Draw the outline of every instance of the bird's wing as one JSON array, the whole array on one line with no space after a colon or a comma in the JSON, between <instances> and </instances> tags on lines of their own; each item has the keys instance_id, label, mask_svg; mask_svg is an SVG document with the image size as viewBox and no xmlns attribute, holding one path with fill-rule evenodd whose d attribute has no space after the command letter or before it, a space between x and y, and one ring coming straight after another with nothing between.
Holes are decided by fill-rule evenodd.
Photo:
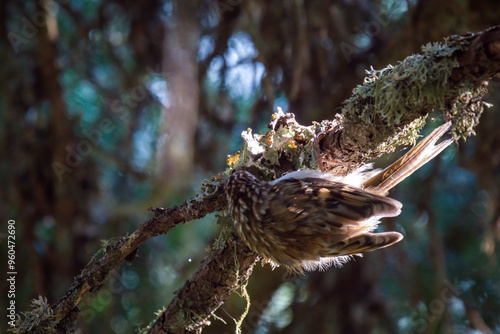
<instances>
[{"instance_id":1,"label":"bird's wing","mask_svg":"<svg viewBox=\"0 0 500 334\"><path fill-rule=\"evenodd\" d=\"M327 257L356 254L386 247L402 239L402 235L396 232L376 233L370 233L378 223L377 217L389 217L396 216L400 213L402 204L396 200L367 192L361 189L341 183L317 178L288 178L272 185L268 211L265 218L262 222L267 228L272 229L272 233L282 238L290 240L292 244L303 240L304 245L321 244L316 249L323 249L323 253L317 256Z\"/></svg>"}]
</instances>

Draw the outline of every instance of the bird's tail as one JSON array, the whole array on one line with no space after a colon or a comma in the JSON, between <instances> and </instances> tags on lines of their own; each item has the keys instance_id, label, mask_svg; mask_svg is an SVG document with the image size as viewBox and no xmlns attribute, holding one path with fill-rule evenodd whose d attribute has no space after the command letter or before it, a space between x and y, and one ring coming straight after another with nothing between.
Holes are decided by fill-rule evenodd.
<instances>
[{"instance_id":1,"label":"bird's tail","mask_svg":"<svg viewBox=\"0 0 500 334\"><path fill-rule=\"evenodd\" d=\"M435 146L436 143L451 126L451 122L449 121L435 129L431 134L426 137L415 146L402 157L379 173L369 179L363 183L363 188L377 194L386 195L388 191L429 161L437 155L452 143L453 139L445 140Z\"/></svg>"}]
</instances>

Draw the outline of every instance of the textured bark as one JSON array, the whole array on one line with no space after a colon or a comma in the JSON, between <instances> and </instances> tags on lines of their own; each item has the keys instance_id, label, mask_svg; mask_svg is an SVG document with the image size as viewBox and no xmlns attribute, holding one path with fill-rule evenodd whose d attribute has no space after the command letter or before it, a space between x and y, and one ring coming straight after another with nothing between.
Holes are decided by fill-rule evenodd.
<instances>
[{"instance_id":1,"label":"textured bark","mask_svg":"<svg viewBox=\"0 0 500 334\"><path fill-rule=\"evenodd\" d=\"M203 261L199 270L184 285L178 292L166 310L162 313L151 327L148 333L196 333L201 332L203 326L210 325L209 319L212 315L234 291L246 283L252 272L254 264L258 260L258 256L232 236L228 238L221 249L214 249Z\"/></svg>"},{"instance_id":2,"label":"textured bark","mask_svg":"<svg viewBox=\"0 0 500 334\"><path fill-rule=\"evenodd\" d=\"M437 51L433 60L438 63L448 59L457 59L458 65L445 80L448 84L447 89L441 89L443 95L436 97L445 102L441 105L422 99L416 108L405 110L401 108L398 122L389 125L385 115L378 115L374 96L363 97L361 101L352 98L348 100L343 110L345 116L341 125L331 129L323 134L318 144L322 152L326 153L325 158L331 162L325 169L332 170L338 174L344 174L356 168L363 162L373 160L391 149L379 150L378 146L388 138L399 134L403 128L418 118L429 114L436 108L450 109L453 105L461 102L464 92L460 85L469 84L469 91L484 90L488 81L500 74L500 25L476 34L469 33L462 36L452 36L447 40L446 45L452 45L456 42L464 45L462 50L458 50L446 56L440 56ZM360 105L366 110L373 110L374 116L370 122L360 122ZM426 88L440 83L429 80ZM478 100L472 100L465 103L475 104ZM436 91L440 91L439 87L435 86ZM482 98L483 93L478 98Z\"/></svg>"},{"instance_id":3,"label":"textured bark","mask_svg":"<svg viewBox=\"0 0 500 334\"><path fill-rule=\"evenodd\" d=\"M156 216L142 224L137 231L128 236L110 240L108 241L103 250L105 253L101 258L88 264L81 274L75 278L75 281L64 297L57 303L54 309L56 324L72 314L80 301L87 294L98 291L102 286L112 270L121 264L126 259L131 262L135 257L135 253L140 245L147 240L156 236L167 233L178 225L189 221L203 217L212 212L224 210L227 204L220 186L211 193L201 197L192 199L178 206L167 209L154 209Z\"/></svg>"}]
</instances>

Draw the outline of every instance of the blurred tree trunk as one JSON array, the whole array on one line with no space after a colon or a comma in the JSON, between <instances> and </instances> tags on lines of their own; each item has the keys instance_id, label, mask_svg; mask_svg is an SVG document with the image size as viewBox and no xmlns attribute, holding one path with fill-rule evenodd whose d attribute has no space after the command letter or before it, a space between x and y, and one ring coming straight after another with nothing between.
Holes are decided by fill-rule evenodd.
<instances>
[{"instance_id":1,"label":"blurred tree trunk","mask_svg":"<svg viewBox=\"0 0 500 334\"><path fill-rule=\"evenodd\" d=\"M86 155L93 148L81 143L74 131L75 119L69 116L63 90L60 83L61 78L60 51L58 47L59 31L51 1L26 3L26 21L22 21L20 15L8 16L17 9L11 4L1 9L3 32L12 32L5 27L6 21L17 19L14 24L25 24L30 38L22 37L22 43L14 48L6 33L1 35L2 61L7 72L1 79L3 132L1 137L2 173L2 187L7 191L2 194L0 211L10 219L16 219L18 245L16 259L17 270L27 274L18 276L17 284L20 294L26 294L24 301L19 299L19 308L28 307L30 299L42 294L55 301L64 291L65 287L88 261L89 253L84 251L92 237L89 216L89 198L96 198L98 190L96 186L98 174L93 163ZM44 14L42 23L32 24L33 13ZM60 165L54 169L54 162Z\"/></svg>"},{"instance_id":2,"label":"blurred tree trunk","mask_svg":"<svg viewBox=\"0 0 500 334\"><path fill-rule=\"evenodd\" d=\"M197 126L197 120L199 101L198 63L197 59L200 34L199 18L197 14L201 1L190 1L174 0L172 16L167 24L163 49L163 71L167 85L168 105L164 106L161 122L161 130L158 138L157 167L157 177L162 187L173 189L189 187L194 155L194 143Z\"/></svg>"}]
</instances>

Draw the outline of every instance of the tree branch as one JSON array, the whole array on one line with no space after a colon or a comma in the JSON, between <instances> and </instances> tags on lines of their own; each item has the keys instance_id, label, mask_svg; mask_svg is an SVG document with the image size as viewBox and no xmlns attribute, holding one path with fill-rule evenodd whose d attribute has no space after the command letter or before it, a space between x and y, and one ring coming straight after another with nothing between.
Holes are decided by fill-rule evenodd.
<instances>
[{"instance_id":1,"label":"tree branch","mask_svg":"<svg viewBox=\"0 0 500 334\"><path fill-rule=\"evenodd\" d=\"M482 98L486 91L487 81L497 76L500 72L500 25L475 34L470 33L460 36L451 36L442 43L428 44L422 48L422 53L408 57L396 66L389 66L381 70L369 70L364 84L355 88L353 96L345 101L339 126L331 129L325 134L319 144L325 160L335 162L322 168L331 171L335 174L344 174L358 167L361 163L372 160L393 150L395 146L413 144L428 114L437 109L444 111L447 119L453 118L452 131L456 139L473 134L484 105Z\"/></svg>"},{"instance_id":2,"label":"tree branch","mask_svg":"<svg viewBox=\"0 0 500 334\"><path fill-rule=\"evenodd\" d=\"M201 333L203 326L211 324L208 320L213 313L218 309L235 290L246 283L253 269L254 265L259 258L255 253L239 242L239 240L233 235L226 239L220 240L219 248L213 248L210 254L204 259L200 268L184 285L177 293L167 309L160 315L149 329L148 333Z\"/></svg>"},{"instance_id":3,"label":"tree branch","mask_svg":"<svg viewBox=\"0 0 500 334\"><path fill-rule=\"evenodd\" d=\"M212 179L213 183L206 185L205 193L189 200L180 205L167 209L153 209L155 217L145 222L132 235L112 239L101 249L104 253L100 259L91 261L76 278L74 282L64 297L53 308L53 316L48 318L42 323L37 324L37 328L57 328L58 332L64 333L71 332L77 317L77 306L82 298L92 292L98 291L103 285L110 272L122 263L125 259L132 261L139 246L147 240L161 234L166 234L180 224L196 219L201 218L210 213L224 210L227 204L222 187L217 185L218 181ZM40 317L27 315L23 323L18 323L17 329L21 333L26 332L34 325L30 323ZM94 258L101 254L97 253Z\"/></svg>"}]
</instances>

